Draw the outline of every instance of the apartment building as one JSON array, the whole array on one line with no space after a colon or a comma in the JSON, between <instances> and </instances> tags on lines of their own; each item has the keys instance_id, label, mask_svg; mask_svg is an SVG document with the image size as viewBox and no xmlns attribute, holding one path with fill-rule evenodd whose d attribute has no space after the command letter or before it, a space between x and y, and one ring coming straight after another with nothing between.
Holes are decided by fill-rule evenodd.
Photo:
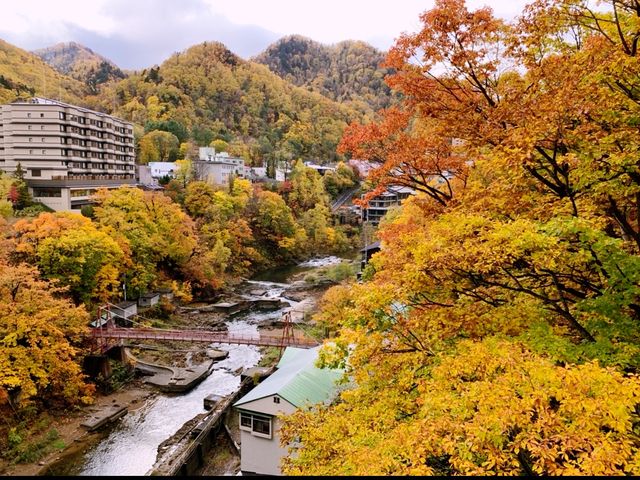
<instances>
[{"instance_id":1,"label":"apartment building","mask_svg":"<svg viewBox=\"0 0 640 480\"><path fill-rule=\"evenodd\" d=\"M0 106L0 169L12 175L19 163L25 173L25 180L34 199L57 211L78 210L84 205L90 203L90 196L99 188L116 188L123 185L136 185L136 179L133 128L132 124L109 115L50 99L36 97L31 99L18 101Z\"/></svg>"}]
</instances>

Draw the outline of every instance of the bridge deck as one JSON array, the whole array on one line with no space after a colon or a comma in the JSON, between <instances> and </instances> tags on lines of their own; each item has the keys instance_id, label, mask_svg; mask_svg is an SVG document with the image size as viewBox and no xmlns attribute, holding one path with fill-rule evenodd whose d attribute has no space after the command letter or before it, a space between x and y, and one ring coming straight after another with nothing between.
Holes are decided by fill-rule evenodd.
<instances>
[{"instance_id":1,"label":"bridge deck","mask_svg":"<svg viewBox=\"0 0 640 480\"><path fill-rule=\"evenodd\" d=\"M284 345L305 348L310 348L319 345L316 341L306 338L298 337L283 339L283 336L259 334L247 335L230 334L225 332L217 332L202 330L179 330L144 328L128 328L113 327L109 328L91 328L91 336L95 339L116 340L120 339L125 340L139 339L156 340L169 340L216 343L251 345L260 346L280 346Z\"/></svg>"}]
</instances>

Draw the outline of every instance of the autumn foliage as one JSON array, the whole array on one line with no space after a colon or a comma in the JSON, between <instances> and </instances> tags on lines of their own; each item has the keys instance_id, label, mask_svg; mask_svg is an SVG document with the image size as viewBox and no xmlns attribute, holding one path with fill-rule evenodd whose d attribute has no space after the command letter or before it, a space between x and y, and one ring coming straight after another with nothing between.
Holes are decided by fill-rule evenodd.
<instances>
[{"instance_id":1,"label":"autumn foliage","mask_svg":"<svg viewBox=\"0 0 640 480\"><path fill-rule=\"evenodd\" d=\"M638 148L640 15L634 2L610 1L602 12L574 0L542 0L532 3L513 23L496 19L489 8L469 11L462 0L437 0L434 8L422 14L420 31L400 36L385 63L396 71L386 80L404 99L397 108L384 111L376 123L350 125L341 142L342 151L379 164L369 180L381 188L393 183L410 186L419 191L379 233L383 246L366 271L369 282L329 290L316 319L336 334L321 356L324 364L345 366L346 389L332 405L299 412L285 421L283 445L296 441L283 465L285 474L352 475L612 475L640 474L638 428L640 349L640 249Z\"/></svg>"}]
</instances>

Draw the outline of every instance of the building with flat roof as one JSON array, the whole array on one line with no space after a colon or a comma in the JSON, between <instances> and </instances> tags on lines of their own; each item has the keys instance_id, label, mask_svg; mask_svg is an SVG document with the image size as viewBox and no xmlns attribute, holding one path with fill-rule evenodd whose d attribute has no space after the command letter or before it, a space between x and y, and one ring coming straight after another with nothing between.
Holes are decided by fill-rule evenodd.
<instances>
[{"instance_id":1,"label":"building with flat roof","mask_svg":"<svg viewBox=\"0 0 640 480\"><path fill-rule=\"evenodd\" d=\"M210 147L199 147L199 159L193 162L193 167L197 178L215 185L227 185L230 176L243 178L247 175L243 159L230 156L227 152L216 152L214 148Z\"/></svg>"},{"instance_id":2,"label":"building with flat roof","mask_svg":"<svg viewBox=\"0 0 640 480\"><path fill-rule=\"evenodd\" d=\"M175 174L178 168L175 162L149 162L148 165L150 169L151 176L156 179L159 179L166 176L173 178L175 178Z\"/></svg>"},{"instance_id":3,"label":"building with flat roof","mask_svg":"<svg viewBox=\"0 0 640 480\"><path fill-rule=\"evenodd\" d=\"M98 188L116 188L123 185L136 185L136 178L133 127L131 123L103 113L45 98L35 97L28 100L21 100L8 104L0 105L0 170L13 174L19 163L25 173L24 179L33 198L55 210L78 210L84 205L90 203L90 197Z\"/></svg>"}]
</instances>

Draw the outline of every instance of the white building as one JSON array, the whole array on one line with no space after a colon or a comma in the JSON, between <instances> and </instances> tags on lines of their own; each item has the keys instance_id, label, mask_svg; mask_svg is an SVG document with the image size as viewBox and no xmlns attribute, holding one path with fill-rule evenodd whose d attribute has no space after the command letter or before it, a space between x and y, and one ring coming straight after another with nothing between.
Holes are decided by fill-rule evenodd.
<instances>
[{"instance_id":1,"label":"white building","mask_svg":"<svg viewBox=\"0 0 640 480\"><path fill-rule=\"evenodd\" d=\"M177 169L175 162L149 162L148 165L151 172L151 176L156 179L162 178L166 176L173 178L175 177L175 173Z\"/></svg>"},{"instance_id":2,"label":"white building","mask_svg":"<svg viewBox=\"0 0 640 480\"><path fill-rule=\"evenodd\" d=\"M15 172L19 163L25 173L25 181L33 198L55 210L77 210L90 202L90 196L99 188L116 188L122 185L136 185L133 131L132 124L103 113L49 99L36 97L29 100L22 100L0 106L0 169L10 174Z\"/></svg>"},{"instance_id":3,"label":"white building","mask_svg":"<svg viewBox=\"0 0 640 480\"><path fill-rule=\"evenodd\" d=\"M305 162L305 166L306 166L315 170L323 177L325 173L330 172L334 172L336 171L336 167L316 164L312 162Z\"/></svg>"},{"instance_id":4,"label":"white building","mask_svg":"<svg viewBox=\"0 0 640 480\"><path fill-rule=\"evenodd\" d=\"M216 185L226 185L232 175L236 177L244 178L246 170L243 159L239 158L230 157L227 152L216 153L215 149L211 147L201 147L199 150L199 160L193 163L195 174L197 178Z\"/></svg>"},{"instance_id":5,"label":"white building","mask_svg":"<svg viewBox=\"0 0 640 480\"><path fill-rule=\"evenodd\" d=\"M288 454L287 449L281 447L279 433L281 422L277 415L294 413L298 408L307 408L320 403L329 403L337 392L336 382L343 374L342 370L320 369L314 366L320 347L306 349L287 347L274 373L234 404L240 415L241 445L241 470L243 474L281 475L280 459Z\"/></svg>"}]
</instances>

